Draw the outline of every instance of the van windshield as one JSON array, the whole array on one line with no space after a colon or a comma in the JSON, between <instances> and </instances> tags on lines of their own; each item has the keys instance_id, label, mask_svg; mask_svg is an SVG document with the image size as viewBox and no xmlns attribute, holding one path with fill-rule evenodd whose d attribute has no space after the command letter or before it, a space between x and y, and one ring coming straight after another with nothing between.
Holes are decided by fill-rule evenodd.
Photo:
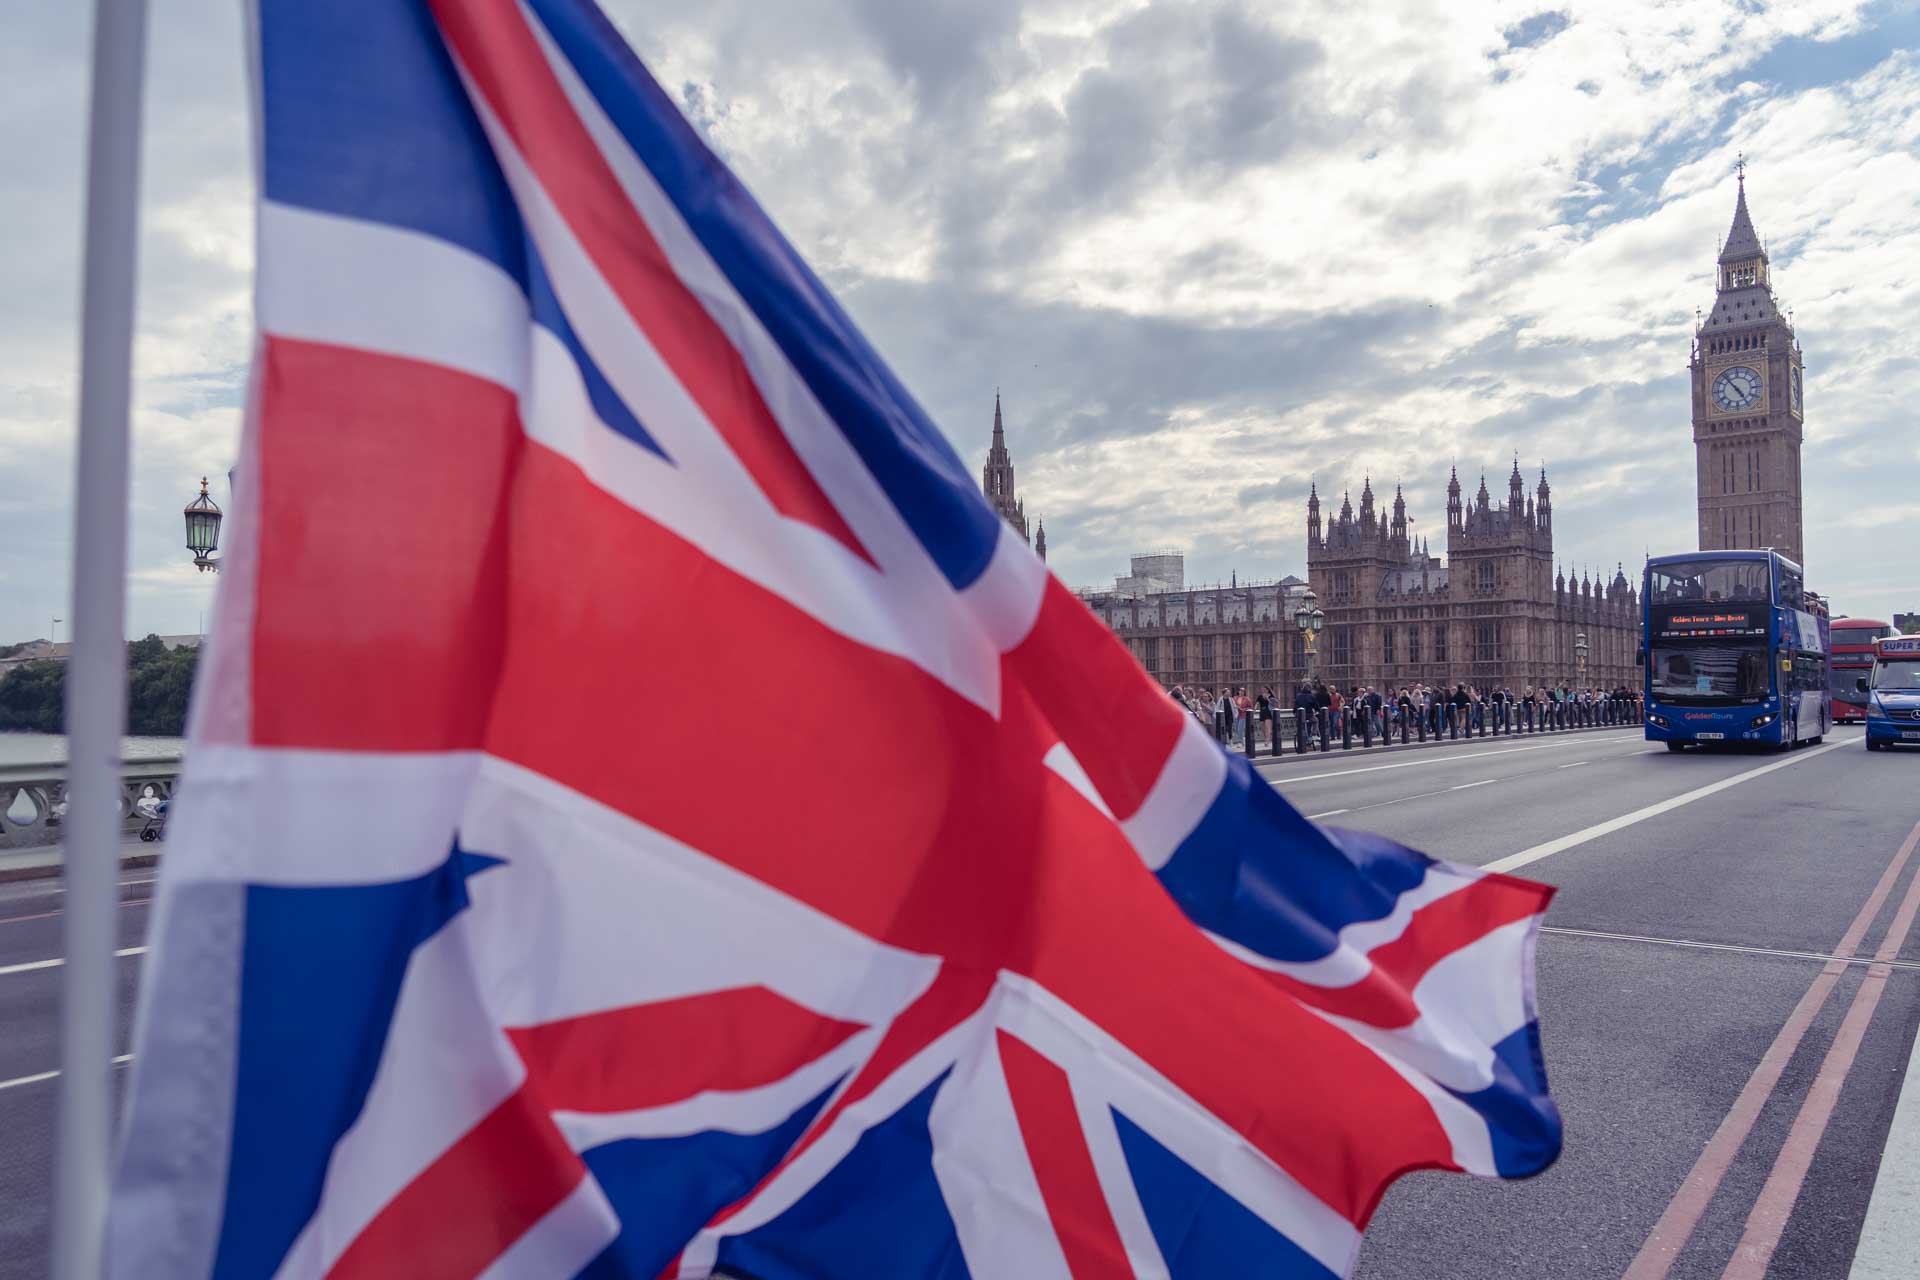
<instances>
[{"instance_id":1,"label":"van windshield","mask_svg":"<svg viewBox=\"0 0 1920 1280\"><path fill-rule=\"evenodd\" d=\"M1876 661L1869 686L1878 691L1920 692L1920 661Z\"/></svg>"}]
</instances>

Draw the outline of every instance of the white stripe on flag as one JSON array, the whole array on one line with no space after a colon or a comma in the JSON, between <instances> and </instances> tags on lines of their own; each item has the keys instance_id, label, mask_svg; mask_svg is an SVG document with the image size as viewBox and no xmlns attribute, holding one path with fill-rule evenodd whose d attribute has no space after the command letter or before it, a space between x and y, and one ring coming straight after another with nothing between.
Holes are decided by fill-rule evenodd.
<instances>
[{"instance_id":1,"label":"white stripe on flag","mask_svg":"<svg viewBox=\"0 0 1920 1280\"><path fill-rule=\"evenodd\" d=\"M579 1273L619 1236L621 1224L597 1182L585 1173L573 1192L508 1248L476 1280L551 1280Z\"/></svg>"},{"instance_id":2,"label":"white stripe on flag","mask_svg":"<svg viewBox=\"0 0 1920 1280\"><path fill-rule=\"evenodd\" d=\"M286 1277L324 1275L375 1217L436 1160L520 1086L525 1070L483 1002L474 965L474 914L463 911L415 950L405 974L377 1069L358 1118L333 1149L319 1205L276 1274Z\"/></svg>"},{"instance_id":3,"label":"white stripe on flag","mask_svg":"<svg viewBox=\"0 0 1920 1280\"><path fill-rule=\"evenodd\" d=\"M1137 1280L1169 1280L1169 1271L1151 1227L1118 1135L1110 1100L1094 1086L1087 1072L1074 1072L1069 1077L1074 1104L1100 1185Z\"/></svg>"},{"instance_id":4,"label":"white stripe on flag","mask_svg":"<svg viewBox=\"0 0 1920 1280\"><path fill-rule=\"evenodd\" d=\"M187 781L173 826L163 879L168 888L202 880L303 886L392 882L424 874L446 861L479 757L476 753L349 752L196 743L187 766Z\"/></svg>"},{"instance_id":5,"label":"white stripe on flag","mask_svg":"<svg viewBox=\"0 0 1920 1280\"><path fill-rule=\"evenodd\" d=\"M869 1095L847 1106L814 1140L732 1216L698 1234L683 1252L679 1275L686 1280L709 1275L722 1238L742 1234L773 1220L792 1206L843 1160L867 1129L890 1118L949 1068L973 1037L992 1034L985 1009L943 1033L888 1076Z\"/></svg>"},{"instance_id":6,"label":"white stripe on flag","mask_svg":"<svg viewBox=\"0 0 1920 1280\"><path fill-rule=\"evenodd\" d=\"M520 283L482 256L439 238L405 228L340 217L263 199L260 203L257 296L258 323L262 331L277 337L344 346L446 366L517 391L525 383L529 307Z\"/></svg>"},{"instance_id":7,"label":"white stripe on flag","mask_svg":"<svg viewBox=\"0 0 1920 1280\"><path fill-rule=\"evenodd\" d=\"M825 1016L872 1026L888 1022L926 990L938 972L939 960L878 942L829 915L532 770L488 757L460 826L472 848L507 860L469 880L479 940L474 957L493 1016L506 1026L528 1026L604 1010L757 984Z\"/></svg>"},{"instance_id":8,"label":"white stripe on flag","mask_svg":"<svg viewBox=\"0 0 1920 1280\"><path fill-rule=\"evenodd\" d=\"M1013 1105L993 1027L983 1020L936 1097L929 1116L933 1169L971 1275L1041 1280L1071 1280L1068 1265L1045 1205Z\"/></svg>"},{"instance_id":9,"label":"white stripe on flag","mask_svg":"<svg viewBox=\"0 0 1920 1280\"><path fill-rule=\"evenodd\" d=\"M1121 827L1147 866L1157 872L1168 862L1219 795L1226 778L1227 760L1217 744L1192 716L1182 716L1182 729L1160 774L1138 811L1123 821Z\"/></svg>"},{"instance_id":10,"label":"white stripe on flag","mask_svg":"<svg viewBox=\"0 0 1920 1280\"><path fill-rule=\"evenodd\" d=\"M1403 934L1418 910L1469 887L1479 876L1475 874L1459 875L1443 864L1435 864L1417 885L1400 895L1390 913L1381 918L1356 922L1340 929L1334 950L1321 959L1299 962L1274 960L1228 938L1208 933L1215 943L1249 966L1280 974L1312 986L1334 989L1350 986L1372 973L1371 951L1397 939Z\"/></svg>"},{"instance_id":11,"label":"white stripe on flag","mask_svg":"<svg viewBox=\"0 0 1920 1280\"><path fill-rule=\"evenodd\" d=\"M853 1073L878 1044L882 1033L877 1029L856 1036L784 1078L758 1088L733 1091L708 1091L662 1106L612 1113L554 1112L555 1122L576 1153L625 1139L677 1138L710 1131L747 1135L762 1133L780 1126L840 1079ZM634 1063L635 1070L645 1070L643 1063Z\"/></svg>"}]
</instances>

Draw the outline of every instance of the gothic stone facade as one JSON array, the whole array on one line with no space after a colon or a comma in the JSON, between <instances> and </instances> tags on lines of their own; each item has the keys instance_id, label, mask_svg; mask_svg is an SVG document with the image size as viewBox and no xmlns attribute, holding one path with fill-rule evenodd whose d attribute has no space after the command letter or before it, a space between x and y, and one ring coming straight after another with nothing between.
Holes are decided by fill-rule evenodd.
<instances>
[{"instance_id":1,"label":"gothic stone facade","mask_svg":"<svg viewBox=\"0 0 1920 1280\"><path fill-rule=\"evenodd\" d=\"M1084 601L1124 639L1135 656L1164 686L1204 687L1292 688L1304 677L1306 666L1304 638L1289 620L1308 584L1292 575L1276 582L1189 588L1182 583L1141 591L1128 585L1148 580L1136 573L1116 582L1116 590L1081 592Z\"/></svg>"},{"instance_id":2,"label":"gothic stone facade","mask_svg":"<svg viewBox=\"0 0 1920 1280\"><path fill-rule=\"evenodd\" d=\"M1483 481L1473 502L1463 504L1457 473L1448 484L1447 556L1442 560L1412 538L1403 493L1396 492L1390 518L1377 514L1370 482L1364 485L1358 514L1349 500L1323 530L1316 487L1307 504L1309 581L1327 617L1318 645L1318 672L1330 682L1389 690L1418 683L1523 689L1529 685L1632 686L1638 678L1634 659L1639 633L1638 597L1620 567L1611 582L1566 578L1553 564L1551 490L1543 472L1535 496L1528 498L1516 463L1505 503L1494 505ZM1272 584L1138 592L1124 589L1138 574L1109 591L1082 592L1084 600L1124 639L1146 669L1166 685L1291 688L1306 674L1305 644L1291 617L1307 584L1291 577ZM1583 681L1574 640L1584 632L1590 645Z\"/></svg>"},{"instance_id":3,"label":"gothic stone facade","mask_svg":"<svg viewBox=\"0 0 1920 1280\"><path fill-rule=\"evenodd\" d=\"M1396 490L1390 519L1377 517L1370 482L1364 485L1358 515L1348 499L1323 533L1317 489L1310 495L1308 509L1308 576L1328 617L1321 640L1321 667L1329 680L1386 689L1406 685L1463 682L1482 688L1558 684L1610 687L1635 683L1639 620L1637 595L1619 566L1610 584L1585 576L1570 580L1554 566L1551 489L1543 467L1535 494L1528 496L1516 460L1504 504L1493 503L1483 476L1475 499L1463 504L1457 471L1448 482L1446 553L1444 560L1411 538L1403 493ZM1585 633L1589 650L1583 676L1574 637Z\"/></svg>"},{"instance_id":4,"label":"gothic stone facade","mask_svg":"<svg viewBox=\"0 0 1920 1280\"><path fill-rule=\"evenodd\" d=\"M1780 312L1771 288L1769 258L1754 229L1746 204L1742 171L1733 222L1718 259L1717 296L1711 313L1696 329L1690 362L1700 550L1772 547L1803 566L1801 451L1803 431L1802 354L1788 319Z\"/></svg>"}]
</instances>

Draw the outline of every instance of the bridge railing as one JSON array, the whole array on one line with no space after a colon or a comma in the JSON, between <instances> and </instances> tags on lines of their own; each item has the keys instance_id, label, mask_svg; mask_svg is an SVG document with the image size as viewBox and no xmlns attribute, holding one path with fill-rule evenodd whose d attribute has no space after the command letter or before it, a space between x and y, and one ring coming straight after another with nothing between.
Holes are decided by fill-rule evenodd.
<instances>
[{"instance_id":1,"label":"bridge railing","mask_svg":"<svg viewBox=\"0 0 1920 1280\"><path fill-rule=\"evenodd\" d=\"M28 848L60 843L68 804L66 761L0 765L0 850ZM142 799L170 800L182 767L181 754L122 762L118 802L123 826L128 835L138 831L145 821L134 806Z\"/></svg>"}]
</instances>

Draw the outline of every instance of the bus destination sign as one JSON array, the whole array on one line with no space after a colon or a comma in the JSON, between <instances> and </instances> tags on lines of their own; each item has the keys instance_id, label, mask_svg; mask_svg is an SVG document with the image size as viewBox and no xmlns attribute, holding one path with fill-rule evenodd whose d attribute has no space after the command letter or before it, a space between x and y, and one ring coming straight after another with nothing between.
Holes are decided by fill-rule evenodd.
<instances>
[{"instance_id":1,"label":"bus destination sign","mask_svg":"<svg viewBox=\"0 0 1920 1280\"><path fill-rule=\"evenodd\" d=\"M1725 637L1764 636L1768 633L1765 616L1755 616L1755 611L1714 608L1684 608L1671 611L1664 616L1660 632L1661 638L1694 637Z\"/></svg>"}]
</instances>

